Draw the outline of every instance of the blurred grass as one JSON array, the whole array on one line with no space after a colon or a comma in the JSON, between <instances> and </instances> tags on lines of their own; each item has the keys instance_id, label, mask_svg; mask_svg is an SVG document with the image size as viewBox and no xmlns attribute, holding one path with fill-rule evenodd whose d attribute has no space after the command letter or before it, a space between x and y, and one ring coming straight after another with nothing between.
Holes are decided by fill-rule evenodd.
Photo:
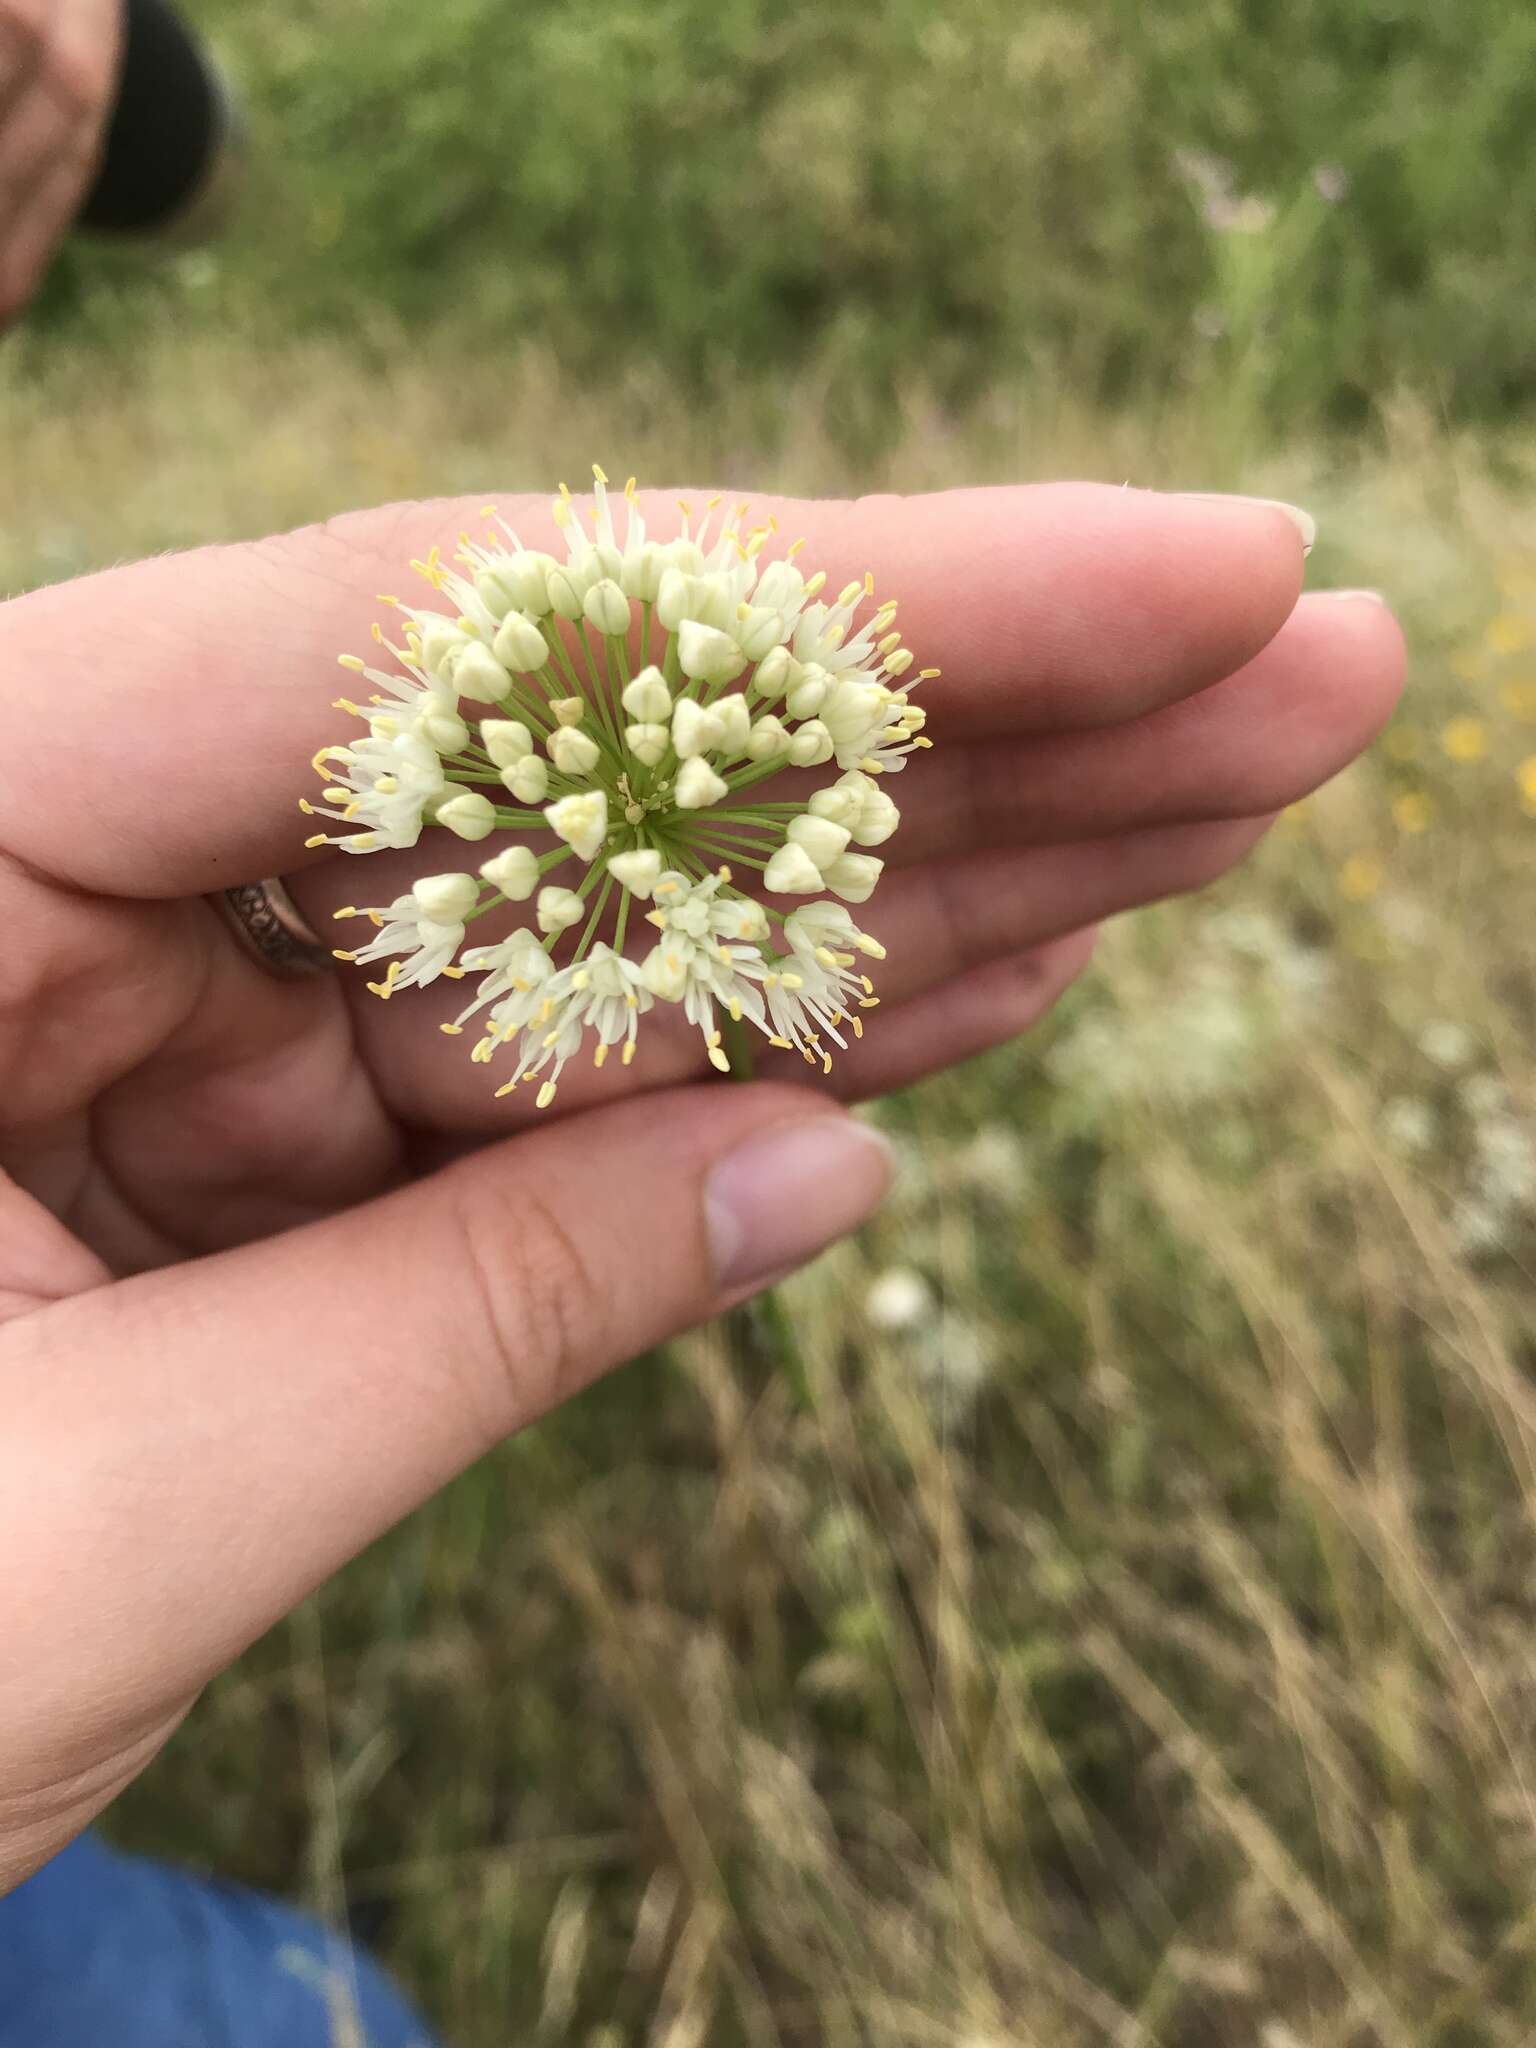
<instances>
[{"instance_id":1,"label":"blurred grass","mask_svg":"<svg viewBox=\"0 0 1536 2048\"><path fill-rule=\"evenodd\" d=\"M187 0L240 84L254 138L254 196L233 238L166 268L76 249L55 275L38 335L89 332L114 345L157 307L258 332L324 328L377 357L379 320L472 328L487 348L537 341L588 378L659 362L677 387L718 394L740 379L817 367L822 428L853 453L883 448L900 419L895 396L918 361L946 404L969 403L1002 380L1061 381L1101 403L1196 391L1223 405L1235 394L1271 437L1367 417L1379 396L1404 388L1459 415L1498 419L1533 397L1527 282L1536 263L1536 17L1517 0L1298 0L1281 10L1242 0L886 0L785 8L764 0L443 1L407 9L390 0Z\"/></svg>"},{"instance_id":2,"label":"blurred grass","mask_svg":"<svg viewBox=\"0 0 1536 2048\"><path fill-rule=\"evenodd\" d=\"M761 388L703 405L639 369L599 386L530 353L387 349L370 369L343 340L299 337L269 351L168 326L129 355L67 345L0 375L0 582L12 588L140 551L266 530L400 492L546 485L599 454L617 472L814 490L1066 474L1256 490L1309 504L1322 523L1312 582L1382 585L1404 602L1417 654L1409 700L1383 751L1283 822L1257 861L1217 893L1114 928L1092 979L1036 1037L883 1107L907 1170L889 1213L792 1287L815 1398L800 1410L771 1366L743 1364L711 1330L624 1372L476 1469L357 1564L222 1681L112 1821L118 1837L305 1897L376 1940L452 2042L811 2048L1232 2048L1510 2048L1531 2042L1536 1993L1533 1615L1536 956L1529 918L1536 752L1536 441L1451 434L1409 401L1386 406L1369 440L1294 439L1266 456L1219 409L1177 396L1123 413L1004 383L962 412L908 388L885 454L855 470L818 425L814 361L765 424Z\"/></svg>"}]
</instances>

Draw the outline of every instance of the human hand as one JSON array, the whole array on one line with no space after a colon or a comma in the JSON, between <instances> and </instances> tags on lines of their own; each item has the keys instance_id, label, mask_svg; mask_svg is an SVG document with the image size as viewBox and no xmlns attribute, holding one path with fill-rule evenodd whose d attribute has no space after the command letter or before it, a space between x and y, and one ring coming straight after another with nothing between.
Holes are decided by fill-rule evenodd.
<instances>
[{"instance_id":1,"label":"human hand","mask_svg":"<svg viewBox=\"0 0 1536 2048\"><path fill-rule=\"evenodd\" d=\"M761 502L837 581L870 568L901 600L905 638L944 674L927 698L935 747L899 779L903 819L877 899L883 1008L825 1081L798 1064L754 1085L706 1086L699 1037L650 1032L635 1067L574 1076L537 1129L436 1031L458 999L436 987L377 1004L352 972L299 983L272 980L237 948L203 894L280 871L317 928L359 889L355 858L303 850L295 801L310 752L334 735L335 653L360 642L400 563L457 531L481 500L384 508L283 538L121 568L0 607L0 932L0 1369L8 1403L0 1475L0 1886L31 1871L89 1821L156 1752L208 1678L331 1572L487 1449L616 1363L756 1290L862 1219L884 1191L882 1154L836 1102L897 1087L1026 1029L1085 962L1097 918L1212 879L1249 850L1274 811L1342 767L1386 719L1402 673L1401 639L1379 601L1299 594L1302 547L1285 514L1258 504L1056 485L837 504ZM380 902L424 866L419 855L368 855ZM504 508L533 546L555 540L541 500ZM645 507L654 531L668 531L660 493Z\"/></svg>"},{"instance_id":2,"label":"human hand","mask_svg":"<svg viewBox=\"0 0 1536 2048\"><path fill-rule=\"evenodd\" d=\"M99 158L117 64L122 27L122 0L0 0L0 328L23 311L80 202Z\"/></svg>"}]
</instances>

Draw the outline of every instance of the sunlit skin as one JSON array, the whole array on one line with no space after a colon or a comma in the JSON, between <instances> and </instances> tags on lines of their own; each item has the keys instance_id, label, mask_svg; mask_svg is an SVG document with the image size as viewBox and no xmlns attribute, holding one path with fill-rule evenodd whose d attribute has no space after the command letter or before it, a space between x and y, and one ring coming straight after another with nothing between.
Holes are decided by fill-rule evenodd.
<instances>
[{"instance_id":1,"label":"sunlit skin","mask_svg":"<svg viewBox=\"0 0 1536 2048\"><path fill-rule=\"evenodd\" d=\"M299 985L272 980L238 951L204 892L281 872L317 929L359 896L359 860L312 848L293 803L313 753L335 736L336 651L361 644L401 562L453 537L487 497L362 512L292 536L117 569L0 607L0 922L8 948L0 1012L0 1357L9 1397L0 1450L0 1877L18 1879L79 1830L156 1751L207 1679L323 1578L501 1437L623 1359L740 1296L713 1276L700 1223L703 1175L741 1139L911 1082L1027 1029L1086 963L1099 919L1217 877L1252 848L1275 813L1347 764L1388 717L1402 677L1402 643L1387 608L1369 597L1301 596L1302 544L1285 514L1257 505L1067 485L830 504L752 499L839 581L868 571L901 602L904 637L943 673L927 703L934 746L899 777L903 820L879 891L882 1007L827 1077L772 1052L751 1086L714 1079L697 1033L653 1030L632 1067L574 1065L551 1111L495 1092L438 1028L462 1001L451 984L380 1003L353 970ZM830 1236L878 1200L879 1180L806 1190ZM423 871L410 853L367 856L381 903ZM546 500L497 499L531 545L552 545ZM672 490L646 499L660 533Z\"/></svg>"}]
</instances>

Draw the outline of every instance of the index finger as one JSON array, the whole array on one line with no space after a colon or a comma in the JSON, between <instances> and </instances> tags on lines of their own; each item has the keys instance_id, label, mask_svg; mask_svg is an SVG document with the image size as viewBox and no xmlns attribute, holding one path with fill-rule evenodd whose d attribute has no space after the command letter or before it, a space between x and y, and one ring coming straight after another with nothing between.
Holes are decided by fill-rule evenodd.
<instances>
[{"instance_id":1,"label":"index finger","mask_svg":"<svg viewBox=\"0 0 1536 2048\"><path fill-rule=\"evenodd\" d=\"M156 559L35 592L0 607L0 816L8 852L67 885L122 895L162 897L207 891L302 865L304 829L295 809L310 754L338 736L336 656L366 646L383 591L399 587L405 562L451 540L484 509L479 497L389 505L272 539ZM775 518L785 541L804 535L806 565L827 570L829 586L870 573L880 594L900 599L902 633L922 664L942 670L923 698L940 741L1099 724L1133 717L1201 689L1247 662L1280 628L1299 595L1304 543L1294 515L1261 501L1169 496L1088 484L1051 484L833 502L752 497L753 519ZM501 502L527 544L565 554L547 499ZM641 494L648 527L663 539L680 524L673 493Z\"/></svg>"}]
</instances>

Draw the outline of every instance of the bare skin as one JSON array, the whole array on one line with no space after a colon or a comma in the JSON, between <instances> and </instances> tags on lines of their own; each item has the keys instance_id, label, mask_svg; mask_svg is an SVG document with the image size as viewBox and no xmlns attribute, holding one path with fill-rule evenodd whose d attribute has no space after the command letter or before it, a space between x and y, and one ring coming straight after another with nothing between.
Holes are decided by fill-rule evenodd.
<instances>
[{"instance_id":1,"label":"bare skin","mask_svg":"<svg viewBox=\"0 0 1536 2048\"><path fill-rule=\"evenodd\" d=\"M341 1563L499 1439L640 1349L740 1298L860 1220L883 1193L885 1167L858 1141L760 1222L757 1267L726 1257L707 1227L705 1195L754 1144L843 1125L841 1104L903 1085L1027 1029L1083 966L1101 918L1213 879L1248 852L1276 810L1341 769L1379 730L1401 684L1402 644L1386 607L1361 596L1301 598L1301 544L1284 514L1255 504L1057 486L801 506L762 501L836 583L867 568L901 603L906 639L945 674L928 699L935 749L892 785L905 817L867 921L890 949L868 1037L824 1081L794 1062L748 1087L707 1083L697 1037L647 1028L635 1067L566 1075L556 1110L537 1118L522 1092L504 1101L436 1026L463 998L433 989L380 1005L353 974L284 985L244 959L203 898L210 889L281 872L317 926L341 903L388 901L423 858L302 852L308 755L338 734L336 653L358 647L403 561L454 535L484 499L382 508L292 536L116 570L0 606L0 933L0 1373L7 1399L0 1477L0 1884L20 1880L85 1825L157 1750L210 1676ZM554 543L543 503L501 502L532 546ZM646 505L662 534L671 493Z\"/></svg>"},{"instance_id":2,"label":"bare skin","mask_svg":"<svg viewBox=\"0 0 1536 2048\"><path fill-rule=\"evenodd\" d=\"M83 198L99 158L118 60L122 11L118 0L0 0L0 328L16 317L26 305Z\"/></svg>"}]
</instances>

